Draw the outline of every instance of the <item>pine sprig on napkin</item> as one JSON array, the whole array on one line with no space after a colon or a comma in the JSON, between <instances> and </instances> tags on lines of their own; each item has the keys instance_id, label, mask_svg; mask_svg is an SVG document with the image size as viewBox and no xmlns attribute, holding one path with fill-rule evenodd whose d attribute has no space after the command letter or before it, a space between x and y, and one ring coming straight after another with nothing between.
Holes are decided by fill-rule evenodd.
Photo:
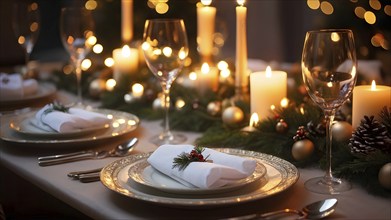
<instances>
[{"instance_id":1,"label":"pine sprig on napkin","mask_svg":"<svg viewBox=\"0 0 391 220\"><path fill-rule=\"evenodd\" d=\"M176 157L174 159L172 168L178 168L180 172L182 170L183 170L192 162L210 162L206 159L210 156L209 155L204 158L204 157L202 154L202 153L205 149L202 147L196 147L189 153L183 152Z\"/></svg>"},{"instance_id":2,"label":"pine sprig on napkin","mask_svg":"<svg viewBox=\"0 0 391 220\"><path fill-rule=\"evenodd\" d=\"M52 103L49 108L46 109L43 113L43 115L49 114L49 113L54 111L58 111L66 113L70 112L69 111L69 107L67 107L63 105L62 104L55 101L55 102Z\"/></svg>"}]
</instances>

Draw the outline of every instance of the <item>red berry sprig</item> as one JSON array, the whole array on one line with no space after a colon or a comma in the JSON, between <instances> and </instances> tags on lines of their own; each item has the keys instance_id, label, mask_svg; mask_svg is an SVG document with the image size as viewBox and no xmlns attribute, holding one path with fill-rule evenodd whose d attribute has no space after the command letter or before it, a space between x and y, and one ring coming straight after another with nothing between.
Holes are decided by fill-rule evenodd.
<instances>
[{"instance_id":1,"label":"red berry sprig","mask_svg":"<svg viewBox=\"0 0 391 220\"><path fill-rule=\"evenodd\" d=\"M308 138L308 132L306 131L304 126L300 126L300 128L299 126L295 136L293 138L294 142L295 141L306 139Z\"/></svg>"},{"instance_id":2,"label":"red berry sprig","mask_svg":"<svg viewBox=\"0 0 391 220\"><path fill-rule=\"evenodd\" d=\"M203 156L202 153L205 149L201 147L196 147L189 153L182 152L181 154L174 158L172 168L178 168L180 171L184 169L192 162L207 162L207 157L208 159L209 155L206 157Z\"/></svg>"}]
</instances>

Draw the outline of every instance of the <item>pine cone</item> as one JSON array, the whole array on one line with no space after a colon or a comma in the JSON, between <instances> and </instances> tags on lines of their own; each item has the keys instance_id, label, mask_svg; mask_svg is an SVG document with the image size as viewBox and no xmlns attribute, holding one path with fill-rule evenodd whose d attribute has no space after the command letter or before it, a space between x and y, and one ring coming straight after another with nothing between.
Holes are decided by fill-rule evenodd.
<instances>
[{"instance_id":1,"label":"pine cone","mask_svg":"<svg viewBox=\"0 0 391 220\"><path fill-rule=\"evenodd\" d=\"M391 137L391 107L390 109L386 106L384 106L379 115L381 119L382 124L387 128L389 133L388 132L390 139Z\"/></svg>"},{"instance_id":2,"label":"pine cone","mask_svg":"<svg viewBox=\"0 0 391 220\"><path fill-rule=\"evenodd\" d=\"M374 120L374 116L369 117L364 115L364 119L361 121L360 125L353 134L351 139L349 141L349 146L353 154L362 154L367 155L377 150L381 151L388 154L391 153L391 140L388 136L388 132L386 127L375 119Z\"/></svg>"}]
</instances>

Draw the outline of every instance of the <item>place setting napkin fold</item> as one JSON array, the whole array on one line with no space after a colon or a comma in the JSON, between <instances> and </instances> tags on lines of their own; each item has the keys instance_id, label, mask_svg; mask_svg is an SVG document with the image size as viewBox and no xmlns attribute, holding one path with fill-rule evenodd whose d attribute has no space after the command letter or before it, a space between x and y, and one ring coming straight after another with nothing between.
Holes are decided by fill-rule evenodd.
<instances>
[{"instance_id":1,"label":"place setting napkin fold","mask_svg":"<svg viewBox=\"0 0 391 220\"><path fill-rule=\"evenodd\" d=\"M0 98L3 100L11 100L20 98L35 94L38 90L39 86L38 87L38 82L34 79L26 79L24 80L21 75L21 74L16 73L12 74L0 73Z\"/></svg>"},{"instance_id":2,"label":"place setting napkin fold","mask_svg":"<svg viewBox=\"0 0 391 220\"><path fill-rule=\"evenodd\" d=\"M32 120L34 126L46 131L50 132L55 131L61 133L66 133L78 131L83 129L94 128L103 128L107 124L111 122L111 119L108 118L103 114L86 110L79 108L70 108L65 111L53 110L53 104L47 104L35 114L35 120Z\"/></svg>"},{"instance_id":3,"label":"place setting napkin fold","mask_svg":"<svg viewBox=\"0 0 391 220\"><path fill-rule=\"evenodd\" d=\"M151 166L166 175L172 178L186 186L193 188L196 187L204 189L212 189L221 187L231 183L237 182L252 175L255 170L257 164L256 160L249 158L241 157L224 153L209 148L205 148L201 155L214 162L191 162L186 168L181 170L176 167L173 168L173 160L179 155L184 152L189 154L195 147L191 145L162 145L155 150L149 157L147 160Z\"/></svg>"}]
</instances>

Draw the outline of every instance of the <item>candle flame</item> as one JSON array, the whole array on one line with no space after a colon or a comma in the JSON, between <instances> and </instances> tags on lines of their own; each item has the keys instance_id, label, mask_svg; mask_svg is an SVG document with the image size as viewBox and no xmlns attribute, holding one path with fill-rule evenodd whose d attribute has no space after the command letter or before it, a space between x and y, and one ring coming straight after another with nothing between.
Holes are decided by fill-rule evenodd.
<instances>
[{"instance_id":1,"label":"candle flame","mask_svg":"<svg viewBox=\"0 0 391 220\"><path fill-rule=\"evenodd\" d=\"M212 0L201 0L201 3L205 6L209 6L212 2Z\"/></svg>"},{"instance_id":2,"label":"candle flame","mask_svg":"<svg viewBox=\"0 0 391 220\"><path fill-rule=\"evenodd\" d=\"M289 99L285 98L283 98L280 103L281 107L284 108L288 107L289 101Z\"/></svg>"},{"instance_id":3,"label":"candle flame","mask_svg":"<svg viewBox=\"0 0 391 220\"><path fill-rule=\"evenodd\" d=\"M271 78L272 76L272 71L270 66L267 66L266 71L266 77Z\"/></svg>"},{"instance_id":4,"label":"candle flame","mask_svg":"<svg viewBox=\"0 0 391 220\"><path fill-rule=\"evenodd\" d=\"M204 74L208 74L210 69L208 63L203 63L202 67L201 68L201 72Z\"/></svg>"},{"instance_id":5,"label":"candle flame","mask_svg":"<svg viewBox=\"0 0 391 220\"><path fill-rule=\"evenodd\" d=\"M371 86L371 90L374 91L376 90L376 85L375 80L373 80Z\"/></svg>"},{"instance_id":6,"label":"candle flame","mask_svg":"<svg viewBox=\"0 0 391 220\"><path fill-rule=\"evenodd\" d=\"M255 127L258 123L259 121L259 117L257 113L253 113L250 118L249 126L251 127Z\"/></svg>"},{"instance_id":7,"label":"candle flame","mask_svg":"<svg viewBox=\"0 0 391 220\"><path fill-rule=\"evenodd\" d=\"M245 2L245 0L237 0L237 3L241 6L243 6Z\"/></svg>"},{"instance_id":8,"label":"candle flame","mask_svg":"<svg viewBox=\"0 0 391 220\"><path fill-rule=\"evenodd\" d=\"M131 54L130 49L131 48L127 45L125 45L122 47L122 51L121 52L124 57L130 57L130 52Z\"/></svg>"}]
</instances>

